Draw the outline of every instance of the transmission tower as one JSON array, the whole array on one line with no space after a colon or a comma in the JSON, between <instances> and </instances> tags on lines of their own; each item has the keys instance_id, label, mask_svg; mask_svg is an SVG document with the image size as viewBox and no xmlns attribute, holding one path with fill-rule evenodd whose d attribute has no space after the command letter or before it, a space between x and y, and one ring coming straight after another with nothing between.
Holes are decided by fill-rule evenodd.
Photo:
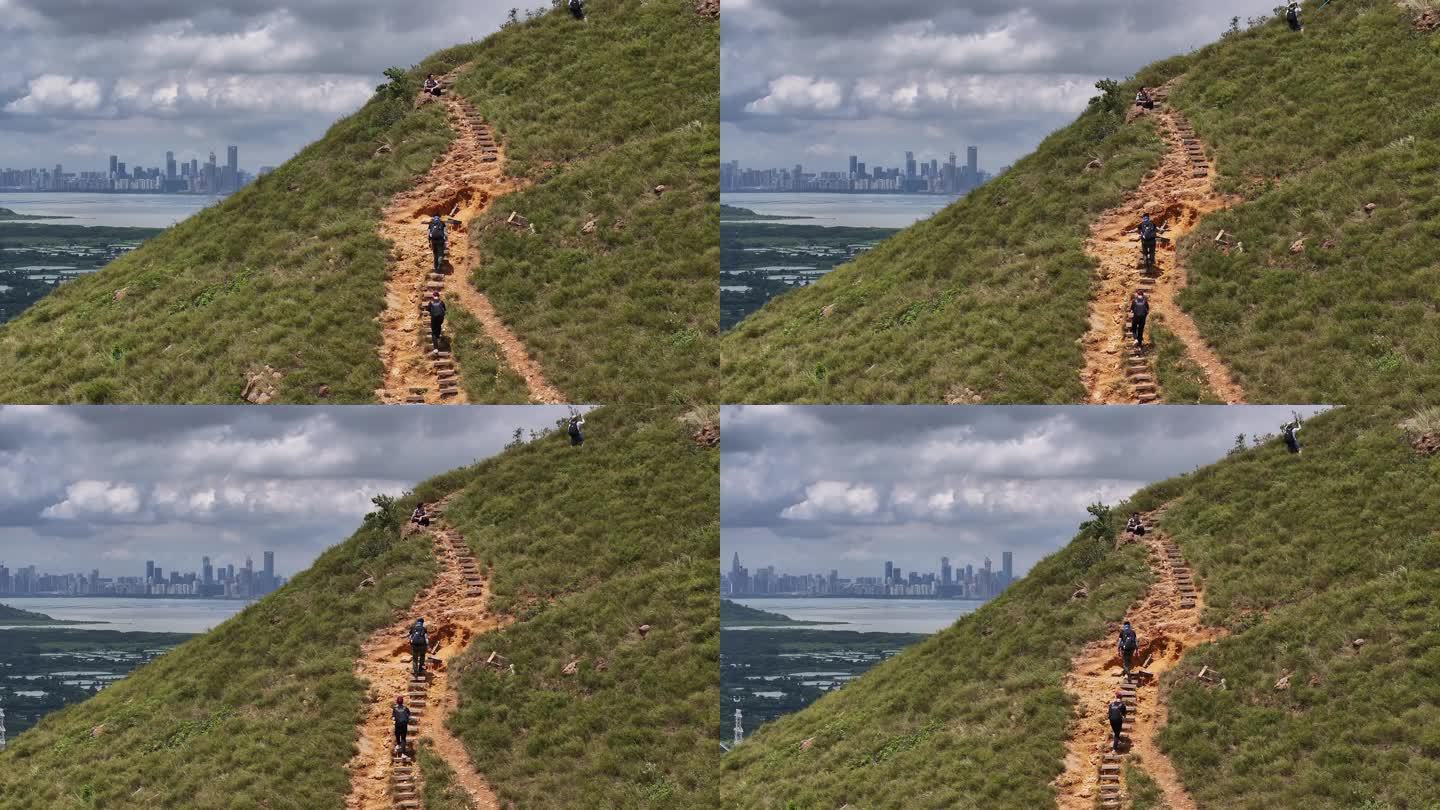
<instances>
[{"instance_id":1,"label":"transmission tower","mask_svg":"<svg viewBox=\"0 0 1440 810\"><path fill-rule=\"evenodd\" d=\"M742 712L738 707L735 711L734 720L735 718L734 728L733 745L737 746L742 742L744 733L742 719Z\"/></svg>"}]
</instances>

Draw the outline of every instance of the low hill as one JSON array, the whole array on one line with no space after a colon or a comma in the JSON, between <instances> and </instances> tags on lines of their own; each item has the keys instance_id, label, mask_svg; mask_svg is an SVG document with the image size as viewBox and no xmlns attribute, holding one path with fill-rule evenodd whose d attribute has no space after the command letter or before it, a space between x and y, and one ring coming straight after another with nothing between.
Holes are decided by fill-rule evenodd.
<instances>
[{"instance_id":1,"label":"low hill","mask_svg":"<svg viewBox=\"0 0 1440 810\"><path fill-rule=\"evenodd\" d=\"M6 605L0 603L0 625L18 625L35 624L58 625L73 624L80 623L61 620L57 620L45 614L23 610Z\"/></svg>"},{"instance_id":2,"label":"low hill","mask_svg":"<svg viewBox=\"0 0 1440 810\"><path fill-rule=\"evenodd\" d=\"M1432 431L1418 446L1431 453L1440 443L1434 412L1408 418L1400 409L1350 407L1316 417L1305 426L1306 446L1298 457L1273 440L1185 476L1155 484L1082 529L1078 537L989 604L800 712L765 726L723 760L722 795L728 807L780 808L821 806L995 808L1095 807L1106 783L1095 778L1109 739L1103 712L1088 700L1108 701L1120 682L1114 635L1122 618L1135 620L1157 681L1139 681L1140 724L1129 731L1132 746L1116 759L1134 806L1426 808L1440 801L1435 737L1439 605L1431 596L1440 582L1440 460L1411 448L1419 430ZM1155 515L1145 539L1120 534L1123 516L1134 510ZM1186 577L1199 591L1186 609Z\"/></svg>"},{"instance_id":3,"label":"low hill","mask_svg":"<svg viewBox=\"0 0 1440 810\"><path fill-rule=\"evenodd\" d=\"M408 609L447 562L434 552L429 533L401 528L416 500L449 500L441 515L486 569L487 612L510 623L475 637L470 650L444 666L459 698L454 713L437 710L500 801L526 807L701 807L715 804L713 730L718 722L718 622L713 573L718 560L718 450L697 446L679 412L611 408L588 414L586 444L576 449L558 432L425 482L388 509L375 511L353 537L327 552L285 587L83 703L52 713L0 752L0 806L20 808L112 807L343 808L351 784L346 765L358 751L357 730L372 702L355 672L362 646L378 629L411 619ZM426 770L423 756L420 772L425 789L443 793L441 768ZM506 673L483 664L494 651L515 667ZM573 676L561 671L576 659L585 662Z\"/></svg>"},{"instance_id":4,"label":"low hill","mask_svg":"<svg viewBox=\"0 0 1440 810\"><path fill-rule=\"evenodd\" d=\"M714 267L718 253L718 20L698 13L690 0L591 0L583 24L558 7L475 42L432 55L410 70L393 72L371 100L271 174L178 225L96 274L66 284L0 329L0 402L236 403L262 373L270 402L375 402L386 376L381 333L390 318L386 282L404 256L378 234L383 212L395 196L415 188L459 134L445 104L417 104L425 73L449 74L451 94L484 119L501 145L508 194L485 196L487 211L461 224L475 249L453 258L461 282L487 295L497 317L567 399L577 402L695 402L714 381L717 366ZM526 389L507 381L506 361L493 339L467 324L476 314L451 301L460 381L470 401L527 401ZM532 233L499 223L518 212L535 227Z\"/></svg>"},{"instance_id":5,"label":"low hill","mask_svg":"<svg viewBox=\"0 0 1440 810\"><path fill-rule=\"evenodd\" d=\"M1166 402L1221 401L1206 364L1227 372L1248 402L1343 402L1367 396L1411 396L1435 386L1436 364L1424 362L1440 345L1440 319L1424 305L1440 264L1434 201L1440 156L1440 112L1415 96L1417 77L1433 72L1439 38L1411 24L1420 4L1361 0L1305 4L1303 36L1273 18L1190 53L1151 65L1124 82L1105 84L1085 112L993 181L809 287L779 297L721 338L725 402L1026 402L1137 401L1085 379L1093 328L1118 345L1123 324L1121 302L1091 303L1135 288L1122 280L1138 250L1133 234L1101 233L1120 252L1100 258L1085 244L1109 213L1117 224L1132 224L1149 203L1184 231L1176 253L1162 248L1150 354L1138 364ZM1168 97L1155 113L1134 117L1129 102L1140 85L1166 88ZM1206 200L1185 199L1193 178L1166 160L1169 154L1205 170Z\"/></svg>"},{"instance_id":6,"label":"low hill","mask_svg":"<svg viewBox=\"0 0 1440 810\"><path fill-rule=\"evenodd\" d=\"M834 622L821 622L797 621L783 614L751 608L728 599L722 599L720 605L720 619L722 626L729 625L763 626L768 625L812 625L843 624Z\"/></svg>"}]
</instances>

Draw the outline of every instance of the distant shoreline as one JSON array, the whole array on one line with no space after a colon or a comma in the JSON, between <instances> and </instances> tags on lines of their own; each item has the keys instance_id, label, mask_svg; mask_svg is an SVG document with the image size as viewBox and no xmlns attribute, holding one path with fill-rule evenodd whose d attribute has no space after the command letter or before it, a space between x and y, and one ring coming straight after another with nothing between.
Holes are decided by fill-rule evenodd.
<instances>
[{"instance_id":1,"label":"distant shoreline","mask_svg":"<svg viewBox=\"0 0 1440 810\"><path fill-rule=\"evenodd\" d=\"M165 599L211 601L230 601L249 602L258 601L258 597L237 597L186 595L133 594L0 594L0 598L5 600L34 598L39 599L72 599L101 598L148 599Z\"/></svg>"}]
</instances>

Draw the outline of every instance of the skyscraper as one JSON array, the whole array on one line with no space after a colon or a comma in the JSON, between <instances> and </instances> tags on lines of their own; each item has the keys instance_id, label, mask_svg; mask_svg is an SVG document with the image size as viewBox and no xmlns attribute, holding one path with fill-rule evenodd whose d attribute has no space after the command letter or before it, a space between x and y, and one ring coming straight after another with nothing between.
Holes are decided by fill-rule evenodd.
<instances>
[{"instance_id":1,"label":"skyscraper","mask_svg":"<svg viewBox=\"0 0 1440 810\"><path fill-rule=\"evenodd\" d=\"M153 561L146 561L146 583L148 584L153 581L155 574L155 565Z\"/></svg>"},{"instance_id":2,"label":"skyscraper","mask_svg":"<svg viewBox=\"0 0 1440 810\"><path fill-rule=\"evenodd\" d=\"M909 178L913 178L916 176L917 168L916 160L915 160L913 151L906 151L905 156L905 164L906 176Z\"/></svg>"},{"instance_id":3,"label":"skyscraper","mask_svg":"<svg viewBox=\"0 0 1440 810\"><path fill-rule=\"evenodd\" d=\"M852 179L858 176L858 156L852 154L849 158L849 174Z\"/></svg>"},{"instance_id":4,"label":"skyscraper","mask_svg":"<svg viewBox=\"0 0 1440 810\"><path fill-rule=\"evenodd\" d=\"M967 165L968 175L972 182L978 180L978 148L972 145L967 147Z\"/></svg>"},{"instance_id":5,"label":"skyscraper","mask_svg":"<svg viewBox=\"0 0 1440 810\"><path fill-rule=\"evenodd\" d=\"M176 171L177 165L175 160L173 151L166 151L166 176L167 180L176 180Z\"/></svg>"},{"instance_id":6,"label":"skyscraper","mask_svg":"<svg viewBox=\"0 0 1440 810\"><path fill-rule=\"evenodd\" d=\"M952 573L949 557L941 557L941 581L943 585L951 585Z\"/></svg>"},{"instance_id":7,"label":"skyscraper","mask_svg":"<svg viewBox=\"0 0 1440 810\"><path fill-rule=\"evenodd\" d=\"M1013 580L1013 553L1005 550L1002 554L1002 561L1003 581L1002 586L1008 586Z\"/></svg>"},{"instance_id":8,"label":"skyscraper","mask_svg":"<svg viewBox=\"0 0 1440 810\"><path fill-rule=\"evenodd\" d=\"M231 145L227 147L227 157L226 178L225 191L233 191L238 190L238 146Z\"/></svg>"},{"instance_id":9,"label":"skyscraper","mask_svg":"<svg viewBox=\"0 0 1440 810\"><path fill-rule=\"evenodd\" d=\"M205 585L213 584L213 570L210 557L206 556L202 558L202 580Z\"/></svg>"}]
</instances>

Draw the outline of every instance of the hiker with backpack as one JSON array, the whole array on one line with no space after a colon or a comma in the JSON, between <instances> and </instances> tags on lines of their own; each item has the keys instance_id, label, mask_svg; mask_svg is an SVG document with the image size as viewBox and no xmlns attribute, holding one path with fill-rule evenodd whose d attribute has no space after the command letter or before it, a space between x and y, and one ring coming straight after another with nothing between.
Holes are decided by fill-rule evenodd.
<instances>
[{"instance_id":1,"label":"hiker with backpack","mask_svg":"<svg viewBox=\"0 0 1440 810\"><path fill-rule=\"evenodd\" d=\"M415 507L410 521L414 524L427 527L430 525L430 520L428 515L425 510L423 501Z\"/></svg>"},{"instance_id":2,"label":"hiker with backpack","mask_svg":"<svg viewBox=\"0 0 1440 810\"><path fill-rule=\"evenodd\" d=\"M1291 30L1295 32L1303 32L1303 26L1300 19L1300 6L1298 2L1291 2L1288 7L1286 13L1286 20Z\"/></svg>"},{"instance_id":3,"label":"hiker with backpack","mask_svg":"<svg viewBox=\"0 0 1440 810\"><path fill-rule=\"evenodd\" d=\"M447 236L445 222L437 215L433 215L428 225L428 236L434 258L434 272L441 273L442 265L446 251Z\"/></svg>"},{"instance_id":4,"label":"hiker with backpack","mask_svg":"<svg viewBox=\"0 0 1440 810\"><path fill-rule=\"evenodd\" d=\"M1141 87L1137 93L1135 99L1135 105L1147 109L1154 109L1154 103L1153 99L1148 92L1147 88Z\"/></svg>"},{"instance_id":5,"label":"hiker with backpack","mask_svg":"<svg viewBox=\"0 0 1440 810\"><path fill-rule=\"evenodd\" d=\"M1112 732L1112 751L1119 752L1122 731L1127 712L1122 693L1117 691L1113 700L1109 703L1107 713Z\"/></svg>"},{"instance_id":6,"label":"hiker with backpack","mask_svg":"<svg viewBox=\"0 0 1440 810\"><path fill-rule=\"evenodd\" d=\"M405 705L403 696L397 696L395 704L392 708L392 719L394 723L394 730L395 740L394 755L403 757L407 756L408 749L407 744L408 727L411 717L410 709Z\"/></svg>"},{"instance_id":7,"label":"hiker with backpack","mask_svg":"<svg viewBox=\"0 0 1440 810\"><path fill-rule=\"evenodd\" d=\"M429 641L423 618L417 619L409 632L409 637L412 655L412 671L415 676L424 674L425 658L429 648Z\"/></svg>"},{"instance_id":8,"label":"hiker with backpack","mask_svg":"<svg viewBox=\"0 0 1440 810\"><path fill-rule=\"evenodd\" d=\"M441 350L441 340L442 328L446 313L446 308L438 290L433 292L431 300L427 303L425 308L429 315L432 339L432 348L437 352Z\"/></svg>"},{"instance_id":9,"label":"hiker with backpack","mask_svg":"<svg viewBox=\"0 0 1440 810\"><path fill-rule=\"evenodd\" d=\"M1293 422L1283 425L1281 429L1282 433L1282 437L1289 451L1293 454L1299 454L1301 451L1301 446L1296 435L1301 427L1300 419L1297 415Z\"/></svg>"},{"instance_id":10,"label":"hiker with backpack","mask_svg":"<svg viewBox=\"0 0 1440 810\"><path fill-rule=\"evenodd\" d=\"M1149 310L1148 298L1143 291L1137 290L1131 302L1132 328L1132 335L1138 349L1143 349L1143 337L1145 325Z\"/></svg>"},{"instance_id":11,"label":"hiker with backpack","mask_svg":"<svg viewBox=\"0 0 1440 810\"><path fill-rule=\"evenodd\" d=\"M583 0L568 0L568 8L574 18L578 20L584 20L584 15Z\"/></svg>"},{"instance_id":12,"label":"hiker with backpack","mask_svg":"<svg viewBox=\"0 0 1440 810\"><path fill-rule=\"evenodd\" d=\"M1117 647L1122 659L1122 673L1127 677L1130 673L1133 655L1138 647L1138 637L1127 620L1120 631Z\"/></svg>"},{"instance_id":13,"label":"hiker with backpack","mask_svg":"<svg viewBox=\"0 0 1440 810\"><path fill-rule=\"evenodd\" d=\"M1146 212L1137 228L1142 249L1142 262L1146 272L1153 272L1155 268L1156 247L1159 230Z\"/></svg>"},{"instance_id":14,"label":"hiker with backpack","mask_svg":"<svg viewBox=\"0 0 1440 810\"><path fill-rule=\"evenodd\" d=\"M585 423L582 415L574 415L569 419L568 432L572 446L579 446L583 444L584 439L583 434L581 429Z\"/></svg>"},{"instance_id":15,"label":"hiker with backpack","mask_svg":"<svg viewBox=\"0 0 1440 810\"><path fill-rule=\"evenodd\" d=\"M427 74L423 87L425 92L433 96L438 97L442 95L443 91L438 80L434 78L434 74Z\"/></svg>"}]
</instances>

